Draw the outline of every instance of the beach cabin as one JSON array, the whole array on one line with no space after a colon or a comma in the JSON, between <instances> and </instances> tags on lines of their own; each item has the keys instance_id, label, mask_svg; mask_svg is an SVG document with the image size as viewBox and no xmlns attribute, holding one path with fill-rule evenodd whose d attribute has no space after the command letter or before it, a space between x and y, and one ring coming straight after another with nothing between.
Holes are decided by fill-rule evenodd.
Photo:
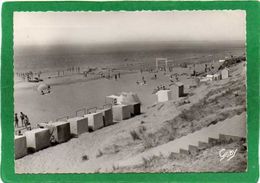
<instances>
[{"instance_id":1,"label":"beach cabin","mask_svg":"<svg viewBox=\"0 0 260 183\"><path fill-rule=\"evenodd\" d=\"M170 86L170 90L171 88L173 98L178 98L184 96L184 84L181 82L175 82L174 84Z\"/></svg>"},{"instance_id":2,"label":"beach cabin","mask_svg":"<svg viewBox=\"0 0 260 183\"><path fill-rule=\"evenodd\" d=\"M49 129L50 133L52 137L53 142L60 143L66 142L66 141L70 140L71 136L70 123L68 122L59 121L51 123L50 122L47 126Z\"/></svg>"},{"instance_id":3,"label":"beach cabin","mask_svg":"<svg viewBox=\"0 0 260 183\"><path fill-rule=\"evenodd\" d=\"M122 97L115 95L108 95L110 96L106 96L106 102L105 100L106 104L110 104L114 105L121 104L120 101L121 103Z\"/></svg>"},{"instance_id":4,"label":"beach cabin","mask_svg":"<svg viewBox=\"0 0 260 183\"><path fill-rule=\"evenodd\" d=\"M140 115L141 113L141 104L139 103L129 103L128 106L129 104L131 111L130 109L131 116Z\"/></svg>"},{"instance_id":5,"label":"beach cabin","mask_svg":"<svg viewBox=\"0 0 260 183\"><path fill-rule=\"evenodd\" d=\"M72 135L79 136L81 134L88 132L88 118L84 117L76 117L68 119L68 121L70 124L70 130Z\"/></svg>"},{"instance_id":6,"label":"beach cabin","mask_svg":"<svg viewBox=\"0 0 260 183\"><path fill-rule=\"evenodd\" d=\"M112 124L113 124L113 116L112 107L107 107L109 108L99 109L98 108L97 112L101 112L103 116L103 120L104 126L108 126Z\"/></svg>"},{"instance_id":7,"label":"beach cabin","mask_svg":"<svg viewBox=\"0 0 260 183\"><path fill-rule=\"evenodd\" d=\"M103 113L101 112L93 112L95 113L90 113L83 116L87 118L88 118L88 122L89 128L90 129L94 131L103 127L104 126L103 119Z\"/></svg>"},{"instance_id":8,"label":"beach cabin","mask_svg":"<svg viewBox=\"0 0 260 183\"><path fill-rule=\"evenodd\" d=\"M113 115L113 120L116 121L121 121L127 119L129 119L131 116L131 106L129 105L125 105L121 104L119 105L115 105L112 107Z\"/></svg>"},{"instance_id":9,"label":"beach cabin","mask_svg":"<svg viewBox=\"0 0 260 183\"><path fill-rule=\"evenodd\" d=\"M19 136L15 136L15 142L14 140L15 148L14 147L15 154L15 159L18 159L23 157L27 155L27 148L26 137L23 135Z\"/></svg>"},{"instance_id":10,"label":"beach cabin","mask_svg":"<svg viewBox=\"0 0 260 183\"><path fill-rule=\"evenodd\" d=\"M30 131L27 131L25 132L26 140L27 147L29 151L33 152L49 147L51 145L50 142L51 135L49 129L45 128L38 128Z\"/></svg>"},{"instance_id":11,"label":"beach cabin","mask_svg":"<svg viewBox=\"0 0 260 183\"><path fill-rule=\"evenodd\" d=\"M122 99L121 104L125 105L129 105L130 106L130 110L131 116L133 116L141 114L141 102L139 98L136 93L130 92L122 92L120 96L122 97Z\"/></svg>"},{"instance_id":12,"label":"beach cabin","mask_svg":"<svg viewBox=\"0 0 260 183\"><path fill-rule=\"evenodd\" d=\"M221 79L227 79L229 76L229 69L227 68L223 68L225 69L221 70Z\"/></svg>"},{"instance_id":13,"label":"beach cabin","mask_svg":"<svg viewBox=\"0 0 260 183\"><path fill-rule=\"evenodd\" d=\"M168 101L172 99L172 91L170 90L160 90L156 93L157 97L157 102L164 102Z\"/></svg>"}]
</instances>

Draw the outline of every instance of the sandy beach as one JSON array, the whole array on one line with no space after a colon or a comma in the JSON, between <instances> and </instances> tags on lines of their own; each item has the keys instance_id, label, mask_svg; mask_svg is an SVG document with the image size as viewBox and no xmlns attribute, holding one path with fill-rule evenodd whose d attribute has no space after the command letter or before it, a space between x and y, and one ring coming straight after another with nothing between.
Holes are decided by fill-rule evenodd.
<instances>
[{"instance_id":1,"label":"sandy beach","mask_svg":"<svg viewBox=\"0 0 260 183\"><path fill-rule=\"evenodd\" d=\"M36 90L40 83L30 83L22 81L16 83L14 87L15 109L16 112L21 112L27 114L33 127L37 124L43 122L55 121L58 118L69 116L70 117L75 117L75 111L84 108L102 107L106 104L105 97L114 94L119 94L122 92L135 92L141 99L143 110L148 106L154 104L156 101L156 97L153 92L157 86L168 86L175 78L169 76L178 74L178 79L184 83L186 92L188 92L190 85L194 84L194 79L190 75L193 69L191 68L174 67L172 72L162 72L156 73L158 79L154 80L153 78L155 74L147 71L140 72L140 70L121 70L115 72L121 72L121 77L116 80L114 78L108 79L99 77L99 75L90 75L86 78L81 74L71 74L59 77L57 76L53 76L49 79L47 76L43 77L44 81L42 82L51 85L51 93L46 95L42 95ZM195 68L197 72L203 72L205 65L204 63L202 64L196 64ZM211 63L207 63L214 65L214 70L212 72L216 71L221 63L217 62ZM143 77L148 82L144 85L137 85L137 81L141 82Z\"/></svg>"}]
</instances>

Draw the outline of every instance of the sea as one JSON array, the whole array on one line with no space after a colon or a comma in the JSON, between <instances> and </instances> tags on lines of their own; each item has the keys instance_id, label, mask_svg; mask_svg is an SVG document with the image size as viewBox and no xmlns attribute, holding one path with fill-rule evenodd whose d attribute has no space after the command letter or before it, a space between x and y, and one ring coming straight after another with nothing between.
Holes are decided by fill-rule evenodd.
<instances>
[{"instance_id":1,"label":"sea","mask_svg":"<svg viewBox=\"0 0 260 183\"><path fill-rule=\"evenodd\" d=\"M223 44L215 43L195 43L175 43L174 44L168 43L165 44L161 43L130 45L125 44L123 45L101 45L90 47L92 46L80 45L46 45L16 46L14 49L14 72L30 72L28 71L36 72L51 72L72 67L79 67L83 70L92 67L115 68L119 67L128 69L135 66L146 65L155 66L155 58L167 58L170 63L177 65L183 63L200 63L212 61L216 61L234 56L240 56L245 54L245 44L240 42L238 43L227 43Z\"/></svg>"}]
</instances>

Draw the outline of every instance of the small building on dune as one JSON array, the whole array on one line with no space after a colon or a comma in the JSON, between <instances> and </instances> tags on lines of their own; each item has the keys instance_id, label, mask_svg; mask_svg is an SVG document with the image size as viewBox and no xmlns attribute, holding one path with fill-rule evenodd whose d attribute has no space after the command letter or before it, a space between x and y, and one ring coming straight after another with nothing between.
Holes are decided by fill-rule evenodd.
<instances>
[{"instance_id":1,"label":"small building on dune","mask_svg":"<svg viewBox=\"0 0 260 183\"><path fill-rule=\"evenodd\" d=\"M129 105L131 108L131 116L133 116L141 114L141 102L139 98L136 93L130 92L122 92L120 96L122 97L122 99L121 104L125 105Z\"/></svg>"},{"instance_id":2,"label":"small building on dune","mask_svg":"<svg viewBox=\"0 0 260 183\"><path fill-rule=\"evenodd\" d=\"M121 105L123 111L125 111L127 107L126 107L123 105L130 106L131 106L132 110L131 111L132 116L137 115L141 113L141 102L137 94L132 92L123 92L119 95L111 95L106 97L106 104L112 104L112 106L119 105ZM114 109L117 110L118 110L117 108L118 106ZM121 119L121 117L120 117L117 119ZM127 116L128 115L124 115L122 116ZM116 118L118 117L114 117ZM125 117L122 117L123 118Z\"/></svg>"},{"instance_id":3,"label":"small building on dune","mask_svg":"<svg viewBox=\"0 0 260 183\"><path fill-rule=\"evenodd\" d=\"M172 91L170 90L160 90L156 93L157 97L157 102L165 102L171 100L172 100Z\"/></svg>"},{"instance_id":4,"label":"small building on dune","mask_svg":"<svg viewBox=\"0 0 260 183\"><path fill-rule=\"evenodd\" d=\"M171 88L173 98L176 98L174 99L184 96L184 84L181 82L176 82L170 86L170 90Z\"/></svg>"},{"instance_id":5,"label":"small building on dune","mask_svg":"<svg viewBox=\"0 0 260 183\"><path fill-rule=\"evenodd\" d=\"M110 104L114 105L121 104L121 102L122 98L120 96L116 95L108 95L110 96L106 96L105 100L106 104Z\"/></svg>"},{"instance_id":6,"label":"small building on dune","mask_svg":"<svg viewBox=\"0 0 260 183\"><path fill-rule=\"evenodd\" d=\"M127 119L131 118L131 112L132 110L131 105L125 105L122 104L118 105L114 105L112 108L113 116L113 120L117 122Z\"/></svg>"},{"instance_id":7,"label":"small building on dune","mask_svg":"<svg viewBox=\"0 0 260 183\"><path fill-rule=\"evenodd\" d=\"M227 79L229 76L229 71L231 71L227 68L223 68L225 69L221 70L221 79Z\"/></svg>"}]
</instances>

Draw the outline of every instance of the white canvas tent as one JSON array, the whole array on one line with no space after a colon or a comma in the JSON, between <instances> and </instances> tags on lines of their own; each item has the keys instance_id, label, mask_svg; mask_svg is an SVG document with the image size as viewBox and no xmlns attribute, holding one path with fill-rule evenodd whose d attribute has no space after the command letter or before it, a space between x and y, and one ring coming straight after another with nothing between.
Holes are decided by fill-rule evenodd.
<instances>
[{"instance_id":1,"label":"white canvas tent","mask_svg":"<svg viewBox=\"0 0 260 183\"><path fill-rule=\"evenodd\" d=\"M140 103L141 102L139 98L136 93L130 92L122 92L120 96L119 97L121 98L120 102L121 100L121 104L137 103Z\"/></svg>"}]
</instances>

